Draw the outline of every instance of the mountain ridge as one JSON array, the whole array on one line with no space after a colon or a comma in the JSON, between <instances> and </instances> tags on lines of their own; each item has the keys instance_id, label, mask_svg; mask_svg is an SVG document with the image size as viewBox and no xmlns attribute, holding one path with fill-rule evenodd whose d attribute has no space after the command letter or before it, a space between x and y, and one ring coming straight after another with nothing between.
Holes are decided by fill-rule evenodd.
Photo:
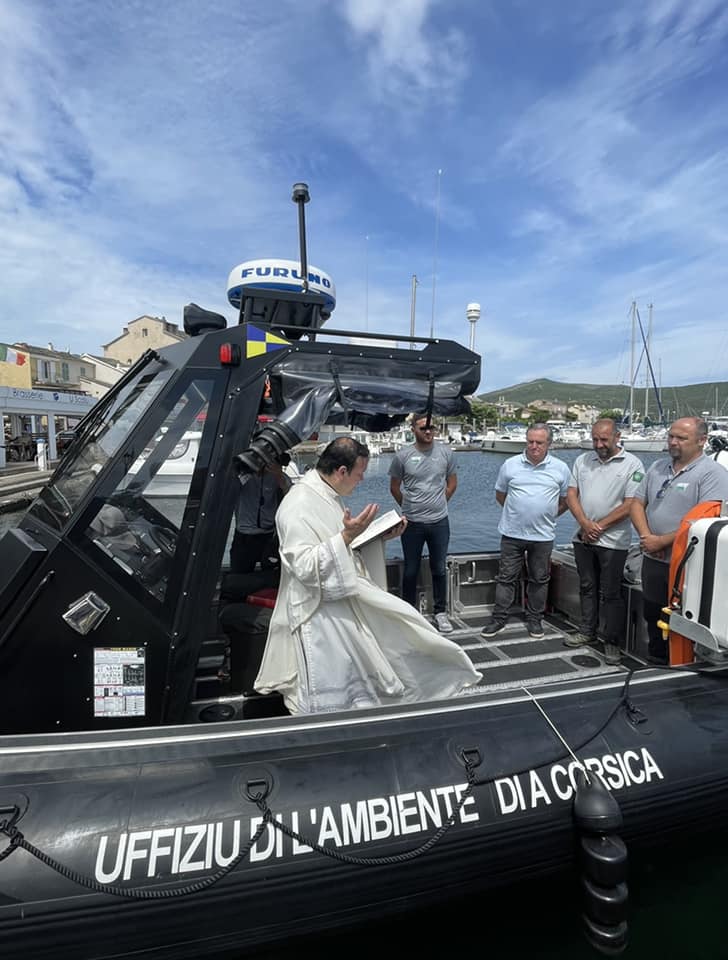
<instances>
[{"instance_id":1,"label":"mountain ridge","mask_svg":"<svg viewBox=\"0 0 728 960\"><path fill-rule=\"evenodd\" d=\"M502 399L507 402L525 406L540 401L568 404L587 404L595 406L601 410L610 409L625 410L629 403L629 386L625 384L610 385L563 382L542 378L479 394L477 399L486 403L495 403ZM662 386L661 391L662 406L668 419L680 416L699 415L707 410L713 415L728 415L728 382L723 380L679 386ZM645 389L643 385L634 387L634 405L636 411L644 411ZM648 408L651 416L655 417L657 410L655 392L651 388L648 399Z\"/></svg>"}]
</instances>

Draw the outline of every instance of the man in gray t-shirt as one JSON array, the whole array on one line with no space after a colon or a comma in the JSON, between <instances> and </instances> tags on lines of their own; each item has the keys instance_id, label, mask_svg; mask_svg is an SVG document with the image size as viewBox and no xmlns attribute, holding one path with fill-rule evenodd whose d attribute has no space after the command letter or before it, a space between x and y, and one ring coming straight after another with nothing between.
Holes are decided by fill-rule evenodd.
<instances>
[{"instance_id":1,"label":"man in gray t-shirt","mask_svg":"<svg viewBox=\"0 0 728 960\"><path fill-rule=\"evenodd\" d=\"M435 429L429 413L413 417L414 443L396 452L390 466L390 492L400 506L408 522L407 527L401 537L404 559L402 595L407 602L416 607L417 580L424 544L428 546L430 567L433 586L433 609L436 628L443 633L451 633L453 628L446 614L447 596L446 560L449 539L448 501L457 488L457 476L454 454L446 444L434 442Z\"/></svg>"},{"instance_id":2,"label":"man in gray t-shirt","mask_svg":"<svg viewBox=\"0 0 728 960\"><path fill-rule=\"evenodd\" d=\"M573 466L566 501L579 526L574 536L574 555L579 576L582 625L580 633L563 641L567 647L576 647L597 641L599 632L604 642L606 663L618 664L620 660L619 646L624 634L626 612L622 592L623 571L631 539L630 510L633 496L644 476L644 467L639 459L619 446L620 433L613 419L605 418L595 422L592 428L593 451L579 455Z\"/></svg>"},{"instance_id":3,"label":"man in gray t-shirt","mask_svg":"<svg viewBox=\"0 0 728 960\"><path fill-rule=\"evenodd\" d=\"M635 493L631 509L632 522L639 535L644 556L642 570L643 610L649 637L649 660L666 665L668 658L668 646L656 622L662 618L662 608L668 601L670 564L672 545L683 517L693 507L700 503L713 500L728 500L728 471L703 453L708 430L705 421L697 416L677 419L671 426L668 435L669 458L659 460L651 465Z\"/></svg>"}]
</instances>

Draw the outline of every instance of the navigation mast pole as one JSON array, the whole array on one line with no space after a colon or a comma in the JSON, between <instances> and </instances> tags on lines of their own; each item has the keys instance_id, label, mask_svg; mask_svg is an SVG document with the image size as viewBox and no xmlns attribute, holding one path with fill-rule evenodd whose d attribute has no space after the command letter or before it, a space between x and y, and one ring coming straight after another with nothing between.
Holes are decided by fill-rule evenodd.
<instances>
[{"instance_id":1,"label":"navigation mast pole","mask_svg":"<svg viewBox=\"0 0 728 960\"><path fill-rule=\"evenodd\" d=\"M437 190L436 207L435 230L433 261L432 294L432 307L430 333L430 339L434 338L435 312L436 281L437 275L438 248L439 236L440 204L441 182L442 169L438 169L437 174Z\"/></svg>"},{"instance_id":2,"label":"navigation mast pole","mask_svg":"<svg viewBox=\"0 0 728 960\"><path fill-rule=\"evenodd\" d=\"M416 304L416 289L419 282L416 275L413 273L411 283L411 306L410 329L410 337L415 338L415 326ZM415 343L410 341L409 349L415 349Z\"/></svg>"},{"instance_id":3,"label":"navigation mast pole","mask_svg":"<svg viewBox=\"0 0 728 960\"><path fill-rule=\"evenodd\" d=\"M365 240L366 244L365 249L365 331L369 331L368 315L369 305L369 235L365 235Z\"/></svg>"}]
</instances>

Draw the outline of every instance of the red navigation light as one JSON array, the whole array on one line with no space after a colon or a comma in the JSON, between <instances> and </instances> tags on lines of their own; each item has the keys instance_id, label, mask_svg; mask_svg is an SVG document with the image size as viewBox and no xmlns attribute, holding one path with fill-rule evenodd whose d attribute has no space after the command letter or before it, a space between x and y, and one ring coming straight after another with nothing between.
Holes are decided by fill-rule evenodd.
<instances>
[{"instance_id":1,"label":"red navigation light","mask_svg":"<svg viewBox=\"0 0 728 960\"><path fill-rule=\"evenodd\" d=\"M227 342L220 345L219 352L219 360L222 365L235 366L239 366L241 359L241 353L239 345Z\"/></svg>"}]
</instances>

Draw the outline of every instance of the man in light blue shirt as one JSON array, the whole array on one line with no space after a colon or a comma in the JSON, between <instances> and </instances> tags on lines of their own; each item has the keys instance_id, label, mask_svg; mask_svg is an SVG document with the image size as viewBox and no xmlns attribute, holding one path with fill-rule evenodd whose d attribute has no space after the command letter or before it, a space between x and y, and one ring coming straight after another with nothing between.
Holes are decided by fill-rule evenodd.
<instances>
[{"instance_id":1,"label":"man in light blue shirt","mask_svg":"<svg viewBox=\"0 0 728 960\"><path fill-rule=\"evenodd\" d=\"M495 496L503 511L498 528L501 535L501 551L492 616L485 623L481 635L486 638L495 637L505 626L514 601L524 559L527 567L528 587L526 602L526 624L529 635L535 639L543 637L542 618L545 610L550 572L550 561L557 517L567 509L566 499L570 477L569 468L564 462L550 455L549 450L552 440L552 428L544 423L536 423L527 430L525 453L507 459L501 467L495 485Z\"/></svg>"}]
</instances>

